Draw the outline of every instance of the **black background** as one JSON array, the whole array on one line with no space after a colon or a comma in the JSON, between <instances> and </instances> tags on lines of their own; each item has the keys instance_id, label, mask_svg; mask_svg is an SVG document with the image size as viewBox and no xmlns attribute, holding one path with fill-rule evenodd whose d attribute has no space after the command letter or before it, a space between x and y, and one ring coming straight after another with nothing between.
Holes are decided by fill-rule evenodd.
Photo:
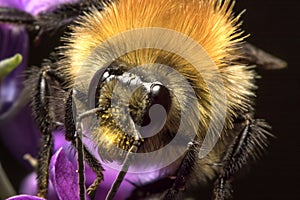
<instances>
[{"instance_id":1,"label":"black background","mask_svg":"<svg viewBox=\"0 0 300 200\"><path fill-rule=\"evenodd\" d=\"M257 70L262 77L258 82L259 88L257 92L256 111L256 117L266 119L273 127L272 133L278 137L272 141L265 156L258 162L244 175L234 182L234 199L300 199L300 132L298 127L300 123L299 119L300 81L300 68L299 64L300 42L300 35L297 28L300 27L300 1L296 0L237 0L235 10L238 12L247 9L246 13L242 16L244 30L251 35L248 41L261 48L287 61L289 65L288 68L281 70ZM5 150L0 144L0 158L2 163L16 186L24 173L21 168ZM207 199L209 195L208 191L194 191L200 199Z\"/></svg>"},{"instance_id":2,"label":"black background","mask_svg":"<svg viewBox=\"0 0 300 200\"><path fill-rule=\"evenodd\" d=\"M287 69L272 71L258 71L262 78L258 83L259 87L256 105L256 116L260 118L265 118L273 127L272 132L277 138L272 141L265 157L249 170L251 171L242 178L235 182L235 191L234 196L238 199L300 199L299 180L300 182L300 133L299 128L300 78L299 54L300 42L299 26L300 24L300 1L296 0L237 0L236 10L240 11L245 8L248 9L242 18L244 22L243 29L252 36L247 40L265 50L287 61L289 65Z\"/></svg>"}]
</instances>

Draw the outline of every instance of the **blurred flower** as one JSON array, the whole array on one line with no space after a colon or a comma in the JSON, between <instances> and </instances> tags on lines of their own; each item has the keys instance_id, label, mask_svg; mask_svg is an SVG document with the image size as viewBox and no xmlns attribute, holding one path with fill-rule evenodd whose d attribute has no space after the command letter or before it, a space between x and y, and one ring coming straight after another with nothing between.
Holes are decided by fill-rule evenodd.
<instances>
[{"instance_id":1,"label":"blurred flower","mask_svg":"<svg viewBox=\"0 0 300 200\"><path fill-rule=\"evenodd\" d=\"M0 24L0 60L7 58L19 53L23 56L23 60L21 64L1 81L0 90L0 138L6 147L18 161L26 165L27 163L23 161L23 156L26 152L36 157L40 139L40 135L32 117L30 109L28 105L23 106L28 98L28 94L22 94L24 78L24 73L28 59L29 41L28 34L23 26L17 26L5 24ZM76 1L78 0L4 0L0 0L0 7L6 7L15 8L29 13L35 16L40 13L51 9L59 4ZM21 108L15 109L15 105L20 105L20 101L22 106Z\"/></svg>"},{"instance_id":2,"label":"blurred flower","mask_svg":"<svg viewBox=\"0 0 300 200\"><path fill-rule=\"evenodd\" d=\"M19 10L24 11L33 15L37 15L42 12L51 9L56 6L65 3L69 3L79 1L77 0L0 0L0 7L8 7L15 8Z\"/></svg>"},{"instance_id":3,"label":"blurred flower","mask_svg":"<svg viewBox=\"0 0 300 200\"><path fill-rule=\"evenodd\" d=\"M1 46L0 53L0 61L6 58L11 57L17 53L19 53L23 56L23 60L21 64L14 70L9 74L6 77L2 82L1 87L1 91L0 96L1 104L0 113L2 114L10 109L12 105L20 93L23 87L23 81L22 72L24 72L27 61L28 42L28 36L26 32L23 27L17 27L6 25L0 25L0 42ZM1 0L0 5L1 7Z\"/></svg>"}]
</instances>

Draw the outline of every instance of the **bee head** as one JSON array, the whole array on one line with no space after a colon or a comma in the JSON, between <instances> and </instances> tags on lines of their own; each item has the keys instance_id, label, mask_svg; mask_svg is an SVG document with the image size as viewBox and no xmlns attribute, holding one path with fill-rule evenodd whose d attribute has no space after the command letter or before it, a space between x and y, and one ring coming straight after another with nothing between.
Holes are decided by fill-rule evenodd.
<instances>
[{"instance_id":1,"label":"bee head","mask_svg":"<svg viewBox=\"0 0 300 200\"><path fill-rule=\"evenodd\" d=\"M90 90L93 95L92 107L97 108L101 108L97 115L102 133L100 138L105 138L111 143L123 150L128 150L131 146L135 138L135 133L139 134L144 141L151 140L161 134L165 134L170 131L168 126L171 122L170 115L171 109L176 102L171 91L164 81L158 80L156 75L151 76L150 70L156 69L150 65L147 67L132 66L126 63L117 61L112 63L107 67L99 70L94 77L91 85L94 90Z\"/></svg>"}]
</instances>

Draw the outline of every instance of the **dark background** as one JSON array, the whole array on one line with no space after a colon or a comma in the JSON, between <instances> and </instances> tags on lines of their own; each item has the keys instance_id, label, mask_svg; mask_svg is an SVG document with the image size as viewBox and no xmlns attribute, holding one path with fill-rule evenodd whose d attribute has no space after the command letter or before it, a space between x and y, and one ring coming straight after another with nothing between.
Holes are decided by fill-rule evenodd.
<instances>
[{"instance_id":1,"label":"dark background","mask_svg":"<svg viewBox=\"0 0 300 200\"><path fill-rule=\"evenodd\" d=\"M265 119L273 126L272 133L277 137L271 143L265 156L258 162L244 175L234 182L234 197L239 200L242 199L300 199L300 132L298 126L300 123L298 116L300 112L299 108L300 92L300 68L299 64L300 42L300 35L297 28L300 27L300 1L296 0L237 0L235 10L238 12L247 9L246 13L242 16L244 30L251 35L248 41L261 48L287 61L289 65L288 68L281 70L257 70L263 79L257 81L259 88L257 92L256 111L256 117ZM0 144L0 159L8 173L9 177L13 177L14 186L18 184L23 175L21 168L5 150ZM209 192L205 191L195 191L201 200L209 197Z\"/></svg>"},{"instance_id":2,"label":"dark background","mask_svg":"<svg viewBox=\"0 0 300 200\"><path fill-rule=\"evenodd\" d=\"M248 40L249 41L259 47L287 61L289 66L284 70L266 71L258 71L262 78L258 81L259 89L257 93L256 112L256 117L265 118L272 126L272 132L277 138L272 141L265 157L251 168L249 174L235 182L235 191L234 196L238 199L300 199L300 191L299 187L300 175L300 132L298 127L300 123L299 119L300 87L300 65L299 67L300 39L299 29L300 23L300 1L296 0L236 0L236 10L248 9L242 18L244 22L243 29L252 35Z\"/></svg>"}]
</instances>

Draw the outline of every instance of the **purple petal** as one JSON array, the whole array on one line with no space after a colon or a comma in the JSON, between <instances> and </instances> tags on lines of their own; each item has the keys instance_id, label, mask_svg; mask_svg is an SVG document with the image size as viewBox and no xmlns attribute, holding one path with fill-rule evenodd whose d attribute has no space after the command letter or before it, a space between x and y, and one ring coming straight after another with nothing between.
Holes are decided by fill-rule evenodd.
<instances>
[{"instance_id":1,"label":"purple petal","mask_svg":"<svg viewBox=\"0 0 300 200\"><path fill-rule=\"evenodd\" d=\"M36 177L37 179L37 174L34 172L33 172L27 176L22 182L20 188L20 193L23 194L33 195L33 196L37 194L37 182ZM58 200L58 198L51 181L49 183L48 200Z\"/></svg>"},{"instance_id":2,"label":"purple petal","mask_svg":"<svg viewBox=\"0 0 300 200\"><path fill-rule=\"evenodd\" d=\"M77 176L76 169L72 164L67 158L63 149L64 148L61 148L52 156L50 166L50 178L60 200L61 199L68 200L66 199L74 200L79 199L78 194L78 181Z\"/></svg>"},{"instance_id":3,"label":"purple petal","mask_svg":"<svg viewBox=\"0 0 300 200\"><path fill-rule=\"evenodd\" d=\"M65 149L69 148L69 147L71 143L72 142L66 141L64 131L54 131L53 133L54 145L53 152L54 152L58 151L62 146Z\"/></svg>"},{"instance_id":4,"label":"purple petal","mask_svg":"<svg viewBox=\"0 0 300 200\"><path fill-rule=\"evenodd\" d=\"M50 178L53 184L60 199L78 199L78 173L76 173L77 165L77 161L75 157L75 153L73 148L68 144L58 150L53 156L51 160L50 169ZM97 189L96 198L100 200L105 198L115 179L117 177L118 171L108 168L104 172L104 181L101 183L99 188ZM127 198L135 187L130 183L124 179L116 195L115 199L122 200ZM96 176L90 167L85 162L85 170L86 186L88 187L95 180ZM130 178L136 175L127 174L125 179Z\"/></svg>"},{"instance_id":5,"label":"purple petal","mask_svg":"<svg viewBox=\"0 0 300 200\"><path fill-rule=\"evenodd\" d=\"M19 98L19 94L23 87L24 75L25 66L27 62L27 58L28 44L29 42L27 33L24 28L20 27L16 27L5 25L0 25L0 45L1 43L0 52L0 60L14 55L19 52L23 57L23 60L20 66L19 66L8 75L3 81L0 87L0 114L8 110L16 99Z\"/></svg>"},{"instance_id":6,"label":"purple petal","mask_svg":"<svg viewBox=\"0 0 300 200\"><path fill-rule=\"evenodd\" d=\"M27 195L17 195L19 196L14 196L7 199L8 200L44 200L44 199L39 197Z\"/></svg>"},{"instance_id":7,"label":"purple petal","mask_svg":"<svg viewBox=\"0 0 300 200\"><path fill-rule=\"evenodd\" d=\"M22 0L0 0L0 7L9 7L16 8L20 10L23 10L23 5Z\"/></svg>"},{"instance_id":8,"label":"purple petal","mask_svg":"<svg viewBox=\"0 0 300 200\"><path fill-rule=\"evenodd\" d=\"M9 7L16 8L20 10L27 11L27 12L33 14L31 15L36 15L41 12L45 11L52 8L57 5L66 3L70 3L80 1L78 0L0 0L0 7Z\"/></svg>"},{"instance_id":9,"label":"purple petal","mask_svg":"<svg viewBox=\"0 0 300 200\"><path fill-rule=\"evenodd\" d=\"M56 6L57 5L67 3L77 2L79 0L23 0L24 10L32 14L32 15L36 15L41 12L46 11Z\"/></svg>"}]
</instances>

